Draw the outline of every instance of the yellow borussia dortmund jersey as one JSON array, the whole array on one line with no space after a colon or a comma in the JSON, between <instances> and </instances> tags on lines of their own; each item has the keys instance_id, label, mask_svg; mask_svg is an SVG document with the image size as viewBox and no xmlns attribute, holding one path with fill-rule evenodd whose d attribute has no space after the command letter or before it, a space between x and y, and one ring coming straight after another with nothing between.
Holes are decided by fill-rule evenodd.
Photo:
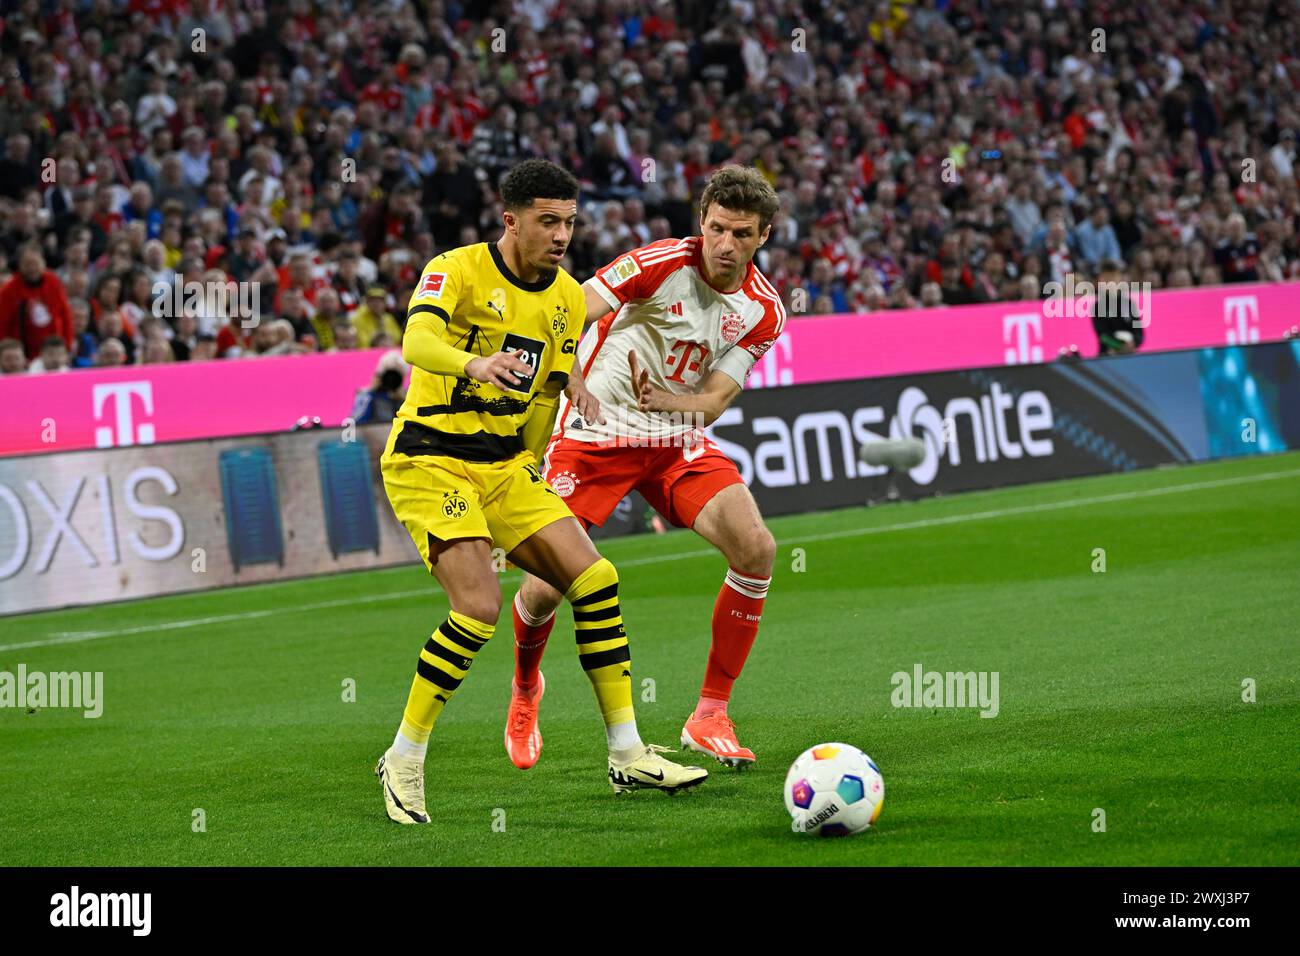
<instances>
[{"instance_id":1,"label":"yellow borussia dortmund jersey","mask_svg":"<svg viewBox=\"0 0 1300 956\"><path fill-rule=\"evenodd\" d=\"M417 323L430 325L451 346L479 357L510 350L530 366L533 373L515 387L506 390L465 377L435 374L413 367L408 394L398 413L392 451L403 455L441 455L472 462L493 462L513 458L525 449L521 429L540 390L548 386L564 388L585 320L585 300L580 285L561 268L535 282L525 282L510 272L495 243L480 243L444 252L428 262L409 303L407 331Z\"/></svg>"}]
</instances>

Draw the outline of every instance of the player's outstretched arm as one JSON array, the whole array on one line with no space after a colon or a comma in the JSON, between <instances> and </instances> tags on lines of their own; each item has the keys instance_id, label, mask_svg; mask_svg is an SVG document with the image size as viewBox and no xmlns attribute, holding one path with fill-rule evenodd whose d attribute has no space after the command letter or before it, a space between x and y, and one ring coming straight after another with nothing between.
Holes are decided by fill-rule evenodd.
<instances>
[{"instance_id":1,"label":"player's outstretched arm","mask_svg":"<svg viewBox=\"0 0 1300 956\"><path fill-rule=\"evenodd\" d=\"M418 321L409 323L402 344L402 356L407 363L431 373L459 377L467 377L505 389L514 387L529 376L533 370L528 364L510 353L500 352L485 357L473 355L448 344L432 323Z\"/></svg>"},{"instance_id":2,"label":"player's outstretched arm","mask_svg":"<svg viewBox=\"0 0 1300 956\"><path fill-rule=\"evenodd\" d=\"M704 427L710 425L720 417L734 399L740 394L741 386L724 372L714 371L703 382L699 390L695 394L677 395L649 384L649 371L642 368L634 351L629 351L628 355L633 383L633 390L637 397L639 411L691 413L702 417Z\"/></svg>"}]
</instances>

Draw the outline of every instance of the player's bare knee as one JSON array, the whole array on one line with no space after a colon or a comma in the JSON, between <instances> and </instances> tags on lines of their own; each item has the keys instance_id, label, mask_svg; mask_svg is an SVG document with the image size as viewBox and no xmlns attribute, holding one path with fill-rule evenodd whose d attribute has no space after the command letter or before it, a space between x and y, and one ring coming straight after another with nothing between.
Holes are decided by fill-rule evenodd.
<instances>
[{"instance_id":1,"label":"player's bare knee","mask_svg":"<svg viewBox=\"0 0 1300 956\"><path fill-rule=\"evenodd\" d=\"M500 615L502 601L499 593L494 595L489 592L485 592L462 597L453 603L453 610L474 620L489 624L495 623Z\"/></svg>"},{"instance_id":2,"label":"player's bare knee","mask_svg":"<svg viewBox=\"0 0 1300 956\"><path fill-rule=\"evenodd\" d=\"M741 537L736 547L736 553L730 556L733 565L737 570L757 575L770 576L775 558L776 544L773 536L766 526L759 524L748 531Z\"/></svg>"},{"instance_id":3,"label":"player's bare knee","mask_svg":"<svg viewBox=\"0 0 1300 956\"><path fill-rule=\"evenodd\" d=\"M520 590L520 598L524 607L533 618L544 618L553 612L563 600L563 595L553 587L541 579L531 575L526 575Z\"/></svg>"}]
</instances>

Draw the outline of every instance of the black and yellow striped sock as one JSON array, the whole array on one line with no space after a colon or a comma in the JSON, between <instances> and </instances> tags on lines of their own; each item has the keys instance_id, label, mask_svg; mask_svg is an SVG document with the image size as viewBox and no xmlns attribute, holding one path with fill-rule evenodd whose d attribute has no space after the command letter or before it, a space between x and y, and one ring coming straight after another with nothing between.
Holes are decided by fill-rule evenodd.
<instances>
[{"instance_id":1,"label":"black and yellow striped sock","mask_svg":"<svg viewBox=\"0 0 1300 956\"><path fill-rule=\"evenodd\" d=\"M623 625L618 600L618 574L612 563L603 557L578 576L565 595L572 605L575 633L581 665L592 683L606 727L634 722L629 646Z\"/></svg>"},{"instance_id":2,"label":"black and yellow striped sock","mask_svg":"<svg viewBox=\"0 0 1300 956\"><path fill-rule=\"evenodd\" d=\"M460 685L475 657L492 635L495 625L479 621L451 610L448 617L426 643L419 656L416 675L411 686L400 733L414 744L425 744L440 713Z\"/></svg>"}]
</instances>

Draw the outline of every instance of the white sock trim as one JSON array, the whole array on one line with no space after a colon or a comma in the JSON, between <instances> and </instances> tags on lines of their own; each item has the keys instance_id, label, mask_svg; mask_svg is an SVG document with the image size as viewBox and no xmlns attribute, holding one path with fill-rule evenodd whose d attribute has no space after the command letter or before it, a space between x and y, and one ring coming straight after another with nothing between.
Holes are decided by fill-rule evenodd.
<instances>
[{"instance_id":1,"label":"white sock trim","mask_svg":"<svg viewBox=\"0 0 1300 956\"><path fill-rule=\"evenodd\" d=\"M413 758L423 762L426 757L428 743L417 744L403 735L399 729L393 743L393 750L399 756Z\"/></svg>"},{"instance_id":2,"label":"white sock trim","mask_svg":"<svg viewBox=\"0 0 1300 956\"><path fill-rule=\"evenodd\" d=\"M729 568L724 580L725 584L743 595L755 599L764 599L767 595L770 584L770 577L761 578L744 575Z\"/></svg>"},{"instance_id":3,"label":"white sock trim","mask_svg":"<svg viewBox=\"0 0 1300 956\"><path fill-rule=\"evenodd\" d=\"M536 627L541 625L552 619L555 613L555 609L553 609L547 614L540 618L535 618L527 609L522 600L522 593L517 590L514 600L515 609L524 623L531 627Z\"/></svg>"},{"instance_id":4,"label":"white sock trim","mask_svg":"<svg viewBox=\"0 0 1300 956\"><path fill-rule=\"evenodd\" d=\"M624 751L643 747L637 728L635 720L606 726L608 748L612 751Z\"/></svg>"}]
</instances>

